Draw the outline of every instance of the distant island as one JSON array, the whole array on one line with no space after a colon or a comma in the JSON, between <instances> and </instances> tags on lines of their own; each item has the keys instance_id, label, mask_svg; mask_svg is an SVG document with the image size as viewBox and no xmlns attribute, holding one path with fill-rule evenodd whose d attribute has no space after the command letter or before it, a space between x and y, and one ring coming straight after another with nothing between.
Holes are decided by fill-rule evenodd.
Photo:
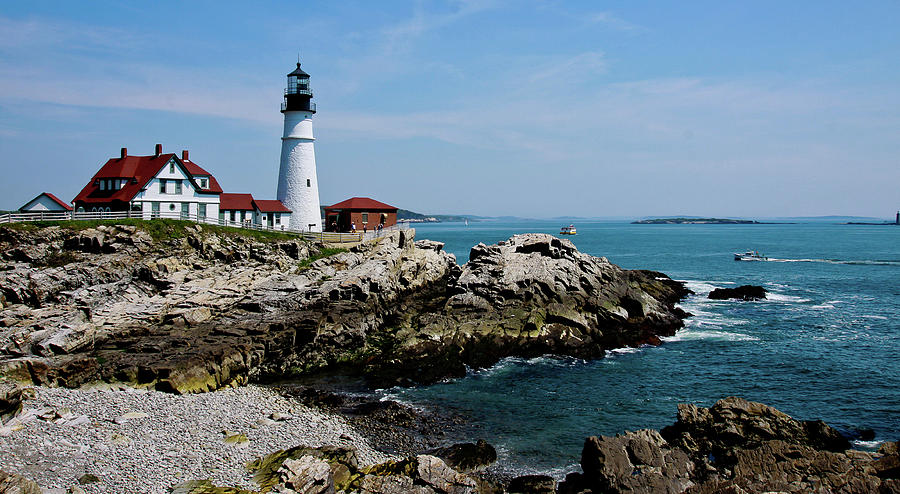
<instances>
[{"instance_id":1,"label":"distant island","mask_svg":"<svg viewBox=\"0 0 900 494\"><path fill-rule=\"evenodd\" d=\"M658 218L633 221L632 224L761 224L760 222L752 220L731 219L713 218L688 218L681 217L677 218Z\"/></svg>"},{"instance_id":2,"label":"distant island","mask_svg":"<svg viewBox=\"0 0 900 494\"><path fill-rule=\"evenodd\" d=\"M421 223L454 222L475 221L479 220L475 217L456 215L427 215L403 209L398 209L397 217L399 222Z\"/></svg>"}]
</instances>

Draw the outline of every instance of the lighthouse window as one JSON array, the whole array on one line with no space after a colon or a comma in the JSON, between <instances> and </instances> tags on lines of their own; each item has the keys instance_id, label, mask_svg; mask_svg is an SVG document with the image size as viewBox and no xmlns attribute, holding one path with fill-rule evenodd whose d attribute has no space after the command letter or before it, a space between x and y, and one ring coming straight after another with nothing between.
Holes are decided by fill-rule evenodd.
<instances>
[{"instance_id":1,"label":"lighthouse window","mask_svg":"<svg viewBox=\"0 0 900 494\"><path fill-rule=\"evenodd\" d=\"M307 187L311 187L311 180L309 179L307 179Z\"/></svg>"}]
</instances>

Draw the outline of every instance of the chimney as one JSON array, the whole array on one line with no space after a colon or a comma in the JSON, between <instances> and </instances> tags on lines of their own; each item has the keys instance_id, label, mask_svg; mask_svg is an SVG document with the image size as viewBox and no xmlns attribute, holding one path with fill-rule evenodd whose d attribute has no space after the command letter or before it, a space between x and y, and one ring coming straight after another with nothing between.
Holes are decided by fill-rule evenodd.
<instances>
[{"instance_id":1,"label":"chimney","mask_svg":"<svg viewBox=\"0 0 900 494\"><path fill-rule=\"evenodd\" d=\"M126 147L122 147L121 150L121 154L120 159L123 159L127 157L127 149Z\"/></svg>"},{"instance_id":2,"label":"chimney","mask_svg":"<svg viewBox=\"0 0 900 494\"><path fill-rule=\"evenodd\" d=\"M155 147L155 156L153 157L159 157L162 153L162 144L156 144Z\"/></svg>"},{"instance_id":3,"label":"chimney","mask_svg":"<svg viewBox=\"0 0 900 494\"><path fill-rule=\"evenodd\" d=\"M189 161L189 151L187 150L183 150L182 153L182 161Z\"/></svg>"}]
</instances>

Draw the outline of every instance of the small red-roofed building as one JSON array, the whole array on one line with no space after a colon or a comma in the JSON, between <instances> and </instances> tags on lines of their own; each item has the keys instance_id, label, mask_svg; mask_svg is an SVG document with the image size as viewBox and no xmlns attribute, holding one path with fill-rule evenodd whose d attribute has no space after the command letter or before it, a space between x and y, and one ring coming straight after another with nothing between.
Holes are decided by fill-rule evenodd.
<instances>
[{"instance_id":1,"label":"small red-roofed building","mask_svg":"<svg viewBox=\"0 0 900 494\"><path fill-rule=\"evenodd\" d=\"M248 193L223 193L220 196L220 220L230 223L255 223L255 208L252 195Z\"/></svg>"},{"instance_id":2,"label":"small red-roofed building","mask_svg":"<svg viewBox=\"0 0 900 494\"><path fill-rule=\"evenodd\" d=\"M286 229L289 224L292 212L277 200L255 200L251 194L245 193L221 193L220 198L220 219L227 225L232 224L236 225L247 224L258 225L272 229Z\"/></svg>"},{"instance_id":3,"label":"small red-roofed building","mask_svg":"<svg viewBox=\"0 0 900 494\"><path fill-rule=\"evenodd\" d=\"M71 212L74 208L63 201L53 194L48 192L43 192L18 209L19 212Z\"/></svg>"},{"instance_id":4,"label":"small red-roofed building","mask_svg":"<svg viewBox=\"0 0 900 494\"><path fill-rule=\"evenodd\" d=\"M285 229L290 223L292 211L285 206L280 200L254 200L258 217L258 222L263 226L272 229Z\"/></svg>"},{"instance_id":5,"label":"small red-roofed building","mask_svg":"<svg viewBox=\"0 0 900 494\"><path fill-rule=\"evenodd\" d=\"M219 199L222 189L211 174L189 159L188 150L183 151L181 158L174 154L162 154L162 144L157 144L153 156L128 156L126 148L122 148L120 157L108 160L92 178L73 201L77 212L116 212L129 211L140 217L198 218L202 221L216 219L219 215Z\"/></svg>"},{"instance_id":6,"label":"small red-roofed building","mask_svg":"<svg viewBox=\"0 0 900 494\"><path fill-rule=\"evenodd\" d=\"M354 226L357 231L367 230L372 231L379 225L384 228L397 224L397 214L398 208L367 197L354 197L325 208L326 231L352 231Z\"/></svg>"}]
</instances>

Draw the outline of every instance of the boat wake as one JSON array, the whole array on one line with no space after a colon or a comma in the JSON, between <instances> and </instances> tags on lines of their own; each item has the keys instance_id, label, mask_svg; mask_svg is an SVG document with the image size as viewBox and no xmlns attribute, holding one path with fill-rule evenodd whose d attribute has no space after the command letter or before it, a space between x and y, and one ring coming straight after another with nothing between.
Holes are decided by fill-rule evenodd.
<instances>
[{"instance_id":1,"label":"boat wake","mask_svg":"<svg viewBox=\"0 0 900 494\"><path fill-rule=\"evenodd\" d=\"M768 258L767 262L795 262L818 263L835 264L858 265L889 266L900 266L900 260L851 260L829 259L790 259Z\"/></svg>"}]
</instances>

